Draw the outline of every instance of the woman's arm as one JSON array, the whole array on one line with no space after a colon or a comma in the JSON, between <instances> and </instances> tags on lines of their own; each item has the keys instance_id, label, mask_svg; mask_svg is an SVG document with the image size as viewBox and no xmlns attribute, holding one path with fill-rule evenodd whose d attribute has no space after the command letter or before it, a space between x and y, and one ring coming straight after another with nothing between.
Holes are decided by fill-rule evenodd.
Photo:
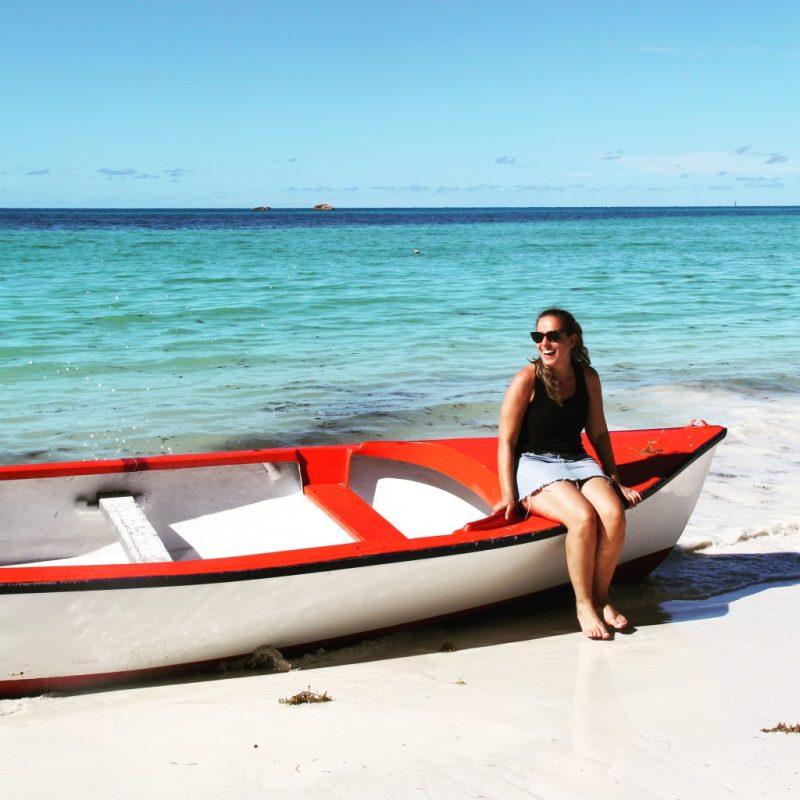
<instances>
[{"instance_id":1,"label":"woman's arm","mask_svg":"<svg viewBox=\"0 0 800 800\"><path fill-rule=\"evenodd\" d=\"M588 438L595 450L605 473L616 483L625 498L632 507L642 499L638 492L621 484L618 470L615 460L603 408L602 392L600 380L596 371L590 367L584 367L584 371L589 399L589 406L586 430Z\"/></svg>"},{"instance_id":2,"label":"woman's arm","mask_svg":"<svg viewBox=\"0 0 800 800\"><path fill-rule=\"evenodd\" d=\"M506 518L510 519L518 501L515 473L514 475L515 450L525 412L532 399L535 386L535 367L528 366L519 371L513 379L507 391L501 408L498 435L498 471L501 495L501 501L494 506L494 512L504 509Z\"/></svg>"}]
</instances>

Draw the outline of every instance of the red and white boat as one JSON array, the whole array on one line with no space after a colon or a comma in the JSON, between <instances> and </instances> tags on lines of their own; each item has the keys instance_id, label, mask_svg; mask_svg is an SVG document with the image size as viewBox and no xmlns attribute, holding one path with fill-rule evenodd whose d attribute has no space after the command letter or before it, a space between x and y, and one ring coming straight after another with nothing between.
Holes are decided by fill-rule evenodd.
<instances>
[{"instance_id":1,"label":"red and white boat","mask_svg":"<svg viewBox=\"0 0 800 800\"><path fill-rule=\"evenodd\" d=\"M264 645L281 648L334 640L496 604L568 583L562 526L536 515L510 524L488 512L499 498L495 439L484 438L289 448L211 454L0 467L0 697L78 688L249 654ZM624 482L639 489L645 500L632 511L617 577L643 577L669 553L683 531L703 485L715 447L726 435L723 427L704 425L670 429L615 432L611 437Z\"/></svg>"}]
</instances>

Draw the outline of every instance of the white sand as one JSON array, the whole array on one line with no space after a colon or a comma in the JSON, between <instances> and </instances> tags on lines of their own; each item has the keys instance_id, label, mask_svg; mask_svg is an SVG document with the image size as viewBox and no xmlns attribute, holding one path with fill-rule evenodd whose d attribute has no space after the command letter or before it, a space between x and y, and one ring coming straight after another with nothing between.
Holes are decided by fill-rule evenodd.
<instances>
[{"instance_id":1,"label":"white sand","mask_svg":"<svg viewBox=\"0 0 800 800\"><path fill-rule=\"evenodd\" d=\"M666 622L640 625L636 632L610 643L590 642L577 633L560 633L567 610L527 617L517 609L504 631L501 615L489 624L479 621L385 640L388 646L428 651L404 657L383 657L377 642L370 662L352 663L370 649L351 648L351 662L284 673L135 688L79 696L0 701L0 769L4 798L192 798L455 798L731 798L787 797L800 790L800 734L760 733L762 727L800 722L796 615L800 605L800 584L789 586L751 587L736 594L668 607L678 617ZM287 706L278 700L310 687L335 698L324 705ZM449 635L461 649L436 653L434 643ZM485 645L489 634L499 643Z\"/></svg>"}]
</instances>

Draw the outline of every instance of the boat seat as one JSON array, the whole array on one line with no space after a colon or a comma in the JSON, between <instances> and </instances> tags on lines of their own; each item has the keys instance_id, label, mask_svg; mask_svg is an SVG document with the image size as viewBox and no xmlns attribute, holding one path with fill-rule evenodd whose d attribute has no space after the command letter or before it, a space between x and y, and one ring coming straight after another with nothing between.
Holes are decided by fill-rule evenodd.
<instances>
[{"instance_id":1,"label":"boat seat","mask_svg":"<svg viewBox=\"0 0 800 800\"><path fill-rule=\"evenodd\" d=\"M409 539L357 494L345 485L337 483L307 485L304 489L306 496L313 501L343 528L359 540L386 544L390 545L407 544Z\"/></svg>"},{"instance_id":2,"label":"boat seat","mask_svg":"<svg viewBox=\"0 0 800 800\"><path fill-rule=\"evenodd\" d=\"M405 442L383 441L365 442L350 450L350 456L374 457L409 463L441 473L469 489L480 497L487 505L492 506L500 499L498 478L496 468L492 469L484 463L481 457L485 458L486 442L481 439L481 449L474 453L459 449L453 445L459 444L463 447L464 443L457 440L449 441L444 440L431 442ZM491 444L489 459L496 458L496 444Z\"/></svg>"},{"instance_id":3,"label":"boat seat","mask_svg":"<svg viewBox=\"0 0 800 800\"><path fill-rule=\"evenodd\" d=\"M131 494L113 497L101 497L98 501L101 512L113 527L128 558L134 563L159 562L171 562L173 559L163 543L159 535Z\"/></svg>"}]
</instances>

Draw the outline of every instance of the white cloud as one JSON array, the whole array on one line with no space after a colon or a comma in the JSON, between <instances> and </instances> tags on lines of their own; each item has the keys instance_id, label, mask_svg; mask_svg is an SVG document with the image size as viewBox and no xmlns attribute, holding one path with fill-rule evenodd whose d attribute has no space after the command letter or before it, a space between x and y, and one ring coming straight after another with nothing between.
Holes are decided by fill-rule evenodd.
<instances>
[{"instance_id":1,"label":"white cloud","mask_svg":"<svg viewBox=\"0 0 800 800\"><path fill-rule=\"evenodd\" d=\"M108 168L100 168L98 172L108 177L124 177L136 175L138 170L131 168L116 169Z\"/></svg>"},{"instance_id":2,"label":"white cloud","mask_svg":"<svg viewBox=\"0 0 800 800\"><path fill-rule=\"evenodd\" d=\"M495 159L496 164L518 167L526 167L531 165L519 161L514 157L508 155L504 155Z\"/></svg>"},{"instance_id":3,"label":"white cloud","mask_svg":"<svg viewBox=\"0 0 800 800\"><path fill-rule=\"evenodd\" d=\"M671 176L678 178L688 174L694 177L708 177L724 175L734 177L752 174L756 169L766 179L775 179L800 173L800 167L791 161L789 157L775 152L765 153L752 150L748 145L731 152L721 151L693 151L675 154L661 155L629 155L621 154L613 159L614 168L650 175ZM608 161L608 153L598 158Z\"/></svg>"}]
</instances>

